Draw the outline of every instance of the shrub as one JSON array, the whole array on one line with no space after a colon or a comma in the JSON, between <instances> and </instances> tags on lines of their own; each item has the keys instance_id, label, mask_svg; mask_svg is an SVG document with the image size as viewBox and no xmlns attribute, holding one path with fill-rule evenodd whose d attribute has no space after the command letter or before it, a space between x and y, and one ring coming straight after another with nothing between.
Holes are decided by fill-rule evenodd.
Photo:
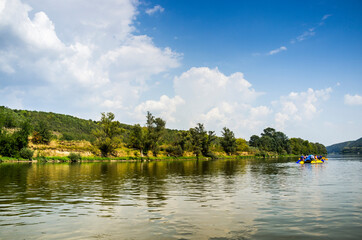
<instances>
[{"instance_id":1,"label":"shrub","mask_svg":"<svg viewBox=\"0 0 362 240\"><path fill-rule=\"evenodd\" d=\"M34 151L30 150L32 149L26 148L22 148L19 153L20 157L24 159L32 160L33 155Z\"/></svg>"},{"instance_id":2,"label":"shrub","mask_svg":"<svg viewBox=\"0 0 362 240\"><path fill-rule=\"evenodd\" d=\"M71 162L76 162L81 160L81 155L78 153L71 153L68 155L68 159L69 158Z\"/></svg>"},{"instance_id":3,"label":"shrub","mask_svg":"<svg viewBox=\"0 0 362 240\"><path fill-rule=\"evenodd\" d=\"M177 157L183 156L183 152L181 147L179 145L177 146L170 146L166 148L166 153L167 151L168 156Z\"/></svg>"}]
</instances>

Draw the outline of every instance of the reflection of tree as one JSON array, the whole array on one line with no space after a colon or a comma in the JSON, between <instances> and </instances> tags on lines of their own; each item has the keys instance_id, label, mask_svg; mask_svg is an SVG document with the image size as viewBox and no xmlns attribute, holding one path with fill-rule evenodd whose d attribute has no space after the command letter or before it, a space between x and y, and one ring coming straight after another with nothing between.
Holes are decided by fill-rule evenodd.
<instances>
[{"instance_id":1,"label":"reflection of tree","mask_svg":"<svg viewBox=\"0 0 362 240\"><path fill-rule=\"evenodd\" d=\"M0 164L0 196L6 196L12 199L8 201L22 202L26 199L27 177L28 171L30 167L31 169L32 164L26 163L28 164Z\"/></svg>"},{"instance_id":2,"label":"reflection of tree","mask_svg":"<svg viewBox=\"0 0 362 240\"><path fill-rule=\"evenodd\" d=\"M154 210L154 208L159 208L165 206L168 194L167 192L166 181L165 179L167 175L165 162L151 162L153 163L144 164L144 181L143 183L146 187L146 198L147 206L152 209L147 209L150 211Z\"/></svg>"},{"instance_id":3,"label":"reflection of tree","mask_svg":"<svg viewBox=\"0 0 362 240\"><path fill-rule=\"evenodd\" d=\"M15 197L17 202L36 204L47 207L47 211L60 211L64 208L68 211L78 211L74 209L87 209L91 206L100 210L101 216L114 214L117 207L128 206L138 206L144 202L150 211L159 211L167 205L170 197L174 194L185 197L192 201L206 201L218 194L221 188L228 193L235 185L234 177L245 168L245 161L231 160L200 161L175 161L112 163L100 163L50 164L7 164L0 165L0 194ZM10 183L17 186L9 189Z\"/></svg>"}]
</instances>

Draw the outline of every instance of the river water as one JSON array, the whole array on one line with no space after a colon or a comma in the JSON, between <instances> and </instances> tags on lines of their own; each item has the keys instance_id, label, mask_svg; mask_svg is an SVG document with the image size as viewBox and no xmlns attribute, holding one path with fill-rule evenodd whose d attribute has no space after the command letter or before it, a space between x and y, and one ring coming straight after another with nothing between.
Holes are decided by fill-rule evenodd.
<instances>
[{"instance_id":1,"label":"river water","mask_svg":"<svg viewBox=\"0 0 362 240\"><path fill-rule=\"evenodd\" d=\"M0 163L0 239L362 239L362 156L354 156L330 156L327 163L315 165L300 165L295 163L296 159L280 159L262 160L258 159L199 161L173 161L110 163L46 164Z\"/></svg>"}]
</instances>

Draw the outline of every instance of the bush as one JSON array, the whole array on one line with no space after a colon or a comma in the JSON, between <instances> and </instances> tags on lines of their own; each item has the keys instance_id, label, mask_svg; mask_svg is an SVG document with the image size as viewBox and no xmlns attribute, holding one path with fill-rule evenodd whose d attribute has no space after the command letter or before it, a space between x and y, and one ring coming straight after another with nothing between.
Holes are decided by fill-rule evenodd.
<instances>
[{"instance_id":1,"label":"bush","mask_svg":"<svg viewBox=\"0 0 362 240\"><path fill-rule=\"evenodd\" d=\"M24 159L32 160L33 155L34 151L30 150L32 149L26 148L22 148L19 153L20 157Z\"/></svg>"},{"instance_id":2,"label":"bush","mask_svg":"<svg viewBox=\"0 0 362 240\"><path fill-rule=\"evenodd\" d=\"M78 153L71 153L68 155L68 159L69 158L71 162L76 162L81 160L81 155Z\"/></svg>"},{"instance_id":3,"label":"bush","mask_svg":"<svg viewBox=\"0 0 362 240\"><path fill-rule=\"evenodd\" d=\"M181 147L179 145L177 146L170 146L166 148L166 151L168 156L177 157L183 156L183 152Z\"/></svg>"},{"instance_id":4,"label":"bush","mask_svg":"<svg viewBox=\"0 0 362 240\"><path fill-rule=\"evenodd\" d=\"M60 139L63 140L72 141L70 140L75 140L75 138L72 134L68 133L63 133Z\"/></svg>"}]
</instances>

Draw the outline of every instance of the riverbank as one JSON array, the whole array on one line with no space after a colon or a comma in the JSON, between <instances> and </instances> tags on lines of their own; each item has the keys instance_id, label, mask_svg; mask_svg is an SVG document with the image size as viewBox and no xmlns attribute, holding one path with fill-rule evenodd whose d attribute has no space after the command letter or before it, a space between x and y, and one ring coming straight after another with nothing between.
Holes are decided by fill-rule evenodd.
<instances>
[{"instance_id":1,"label":"riverbank","mask_svg":"<svg viewBox=\"0 0 362 240\"><path fill-rule=\"evenodd\" d=\"M200 157L198 158L194 156L176 157L170 157L166 156L158 157L83 157L79 160L73 161L68 157L36 157L30 160L21 158L0 157L0 162L9 163L15 163L19 162L24 163L44 163L48 162L53 163L89 162L124 162L147 161L172 161L195 160L205 160L228 159L246 159L255 158L259 159L266 158L274 158L295 157L299 157L296 155L274 155L266 156L246 155L238 156L220 156L215 159L208 157Z\"/></svg>"}]
</instances>

